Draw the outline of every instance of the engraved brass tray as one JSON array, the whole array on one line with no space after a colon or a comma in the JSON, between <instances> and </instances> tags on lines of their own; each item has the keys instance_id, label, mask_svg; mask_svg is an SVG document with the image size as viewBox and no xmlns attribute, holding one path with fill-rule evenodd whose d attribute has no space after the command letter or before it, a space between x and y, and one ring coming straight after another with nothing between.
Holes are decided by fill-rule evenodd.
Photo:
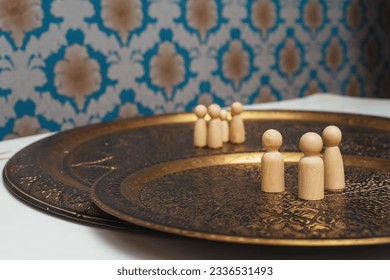
<instances>
[{"instance_id":1,"label":"engraved brass tray","mask_svg":"<svg viewBox=\"0 0 390 280\"><path fill-rule=\"evenodd\" d=\"M327 193L323 201L305 201L297 198L297 163L301 157L301 153L284 153L286 164L286 191L278 194L260 193L261 172L260 165L262 153L237 153L180 160L154 165L129 175L126 170L122 169L111 172L99 180L92 188L92 199L103 210L121 219L156 230L193 237L222 241L261 244L296 245L355 245L390 242L390 206L389 202L390 190L390 166L387 160L349 156L344 157L346 168L346 190L342 193Z\"/></svg>"},{"instance_id":2,"label":"engraved brass tray","mask_svg":"<svg viewBox=\"0 0 390 280\"><path fill-rule=\"evenodd\" d=\"M247 132L247 142L243 145L226 144L221 150L197 149L192 146L193 123L196 117L192 114L177 114L125 120L83 127L58 134L39 141L22 150L9 160L3 172L5 183L16 196L45 211L82 222L141 230L146 227L173 233L217 240L266 244L295 245L358 245L390 242L390 210L389 155L390 119L344 114L289 111L250 111L243 114ZM311 203L299 201L295 196L296 162L299 157L298 141L300 136L308 131L321 132L326 125L338 125L344 133L340 149L345 157L348 190L341 194L329 194L324 201ZM260 139L263 132L270 128L278 129L284 137L284 142L281 150L289 160L286 169L287 192L270 197L259 193L259 159L261 155ZM145 216L137 216L124 210L134 204ZM91 186L100 178L94 189L95 200L104 211L100 210L91 200ZM155 168L176 170L172 173L156 172ZM245 225L244 231L236 231L242 221ZM129 188L129 181L139 183L135 189L131 183ZM363 224L361 233L354 227ZM105 194L108 185L114 188ZM268 228L259 222L268 222ZM310 213L313 209L321 213ZM153 213L148 221L148 213ZM207 228L211 222L214 227ZM360 211L358 216L354 211ZM292 220L287 219L288 214Z\"/></svg>"}]
</instances>

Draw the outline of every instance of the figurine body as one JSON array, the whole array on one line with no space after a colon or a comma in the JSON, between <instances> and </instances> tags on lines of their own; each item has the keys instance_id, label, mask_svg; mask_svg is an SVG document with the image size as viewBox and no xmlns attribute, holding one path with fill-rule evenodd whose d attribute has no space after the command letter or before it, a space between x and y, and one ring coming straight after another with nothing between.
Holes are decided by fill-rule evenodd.
<instances>
[{"instance_id":1,"label":"figurine body","mask_svg":"<svg viewBox=\"0 0 390 280\"><path fill-rule=\"evenodd\" d=\"M299 145L304 155L300 160L298 164L298 194L299 198L306 200L320 200L324 198L324 163L322 159L319 155L322 149L323 145L321 137L316 133L312 132L308 132L301 137Z\"/></svg>"},{"instance_id":2,"label":"figurine body","mask_svg":"<svg viewBox=\"0 0 390 280\"><path fill-rule=\"evenodd\" d=\"M342 136L341 132L339 128L335 126L328 126L323 130L322 136L325 146L324 156L325 176L325 184L324 186L326 190L335 191L343 190L345 187L345 180L343 160L341 154L340 150L338 146L340 144Z\"/></svg>"},{"instance_id":3,"label":"figurine body","mask_svg":"<svg viewBox=\"0 0 390 280\"><path fill-rule=\"evenodd\" d=\"M219 117L220 115L220 108L217 104L213 104L208 107L208 112L211 118L210 122L209 123L207 135L207 146L210 148L215 149L222 148L223 144L222 137L222 123Z\"/></svg>"},{"instance_id":4,"label":"figurine body","mask_svg":"<svg viewBox=\"0 0 390 280\"><path fill-rule=\"evenodd\" d=\"M234 102L231 106L231 112L232 118L230 128L230 142L234 144L241 144L245 142L245 130L244 123L242 118L241 113L243 109L242 104L238 102Z\"/></svg>"},{"instance_id":5,"label":"figurine body","mask_svg":"<svg viewBox=\"0 0 390 280\"><path fill-rule=\"evenodd\" d=\"M282 144L282 136L277 130L271 129L265 132L262 137L262 143L263 147L266 151L263 155L261 159L261 190L264 192L268 192L273 193L282 192L285 190L284 169L284 159L282 155L278 150Z\"/></svg>"},{"instance_id":6,"label":"figurine body","mask_svg":"<svg viewBox=\"0 0 390 280\"><path fill-rule=\"evenodd\" d=\"M207 113L207 108L203 105L198 105L194 110L194 112L198 119L196 121L194 127L194 146L197 147L205 147L207 144L207 124L205 118L205 117Z\"/></svg>"},{"instance_id":7,"label":"figurine body","mask_svg":"<svg viewBox=\"0 0 390 280\"><path fill-rule=\"evenodd\" d=\"M227 121L228 114L226 110L221 110L220 113L220 117L222 124L222 137L223 143L225 143L229 142L229 128L228 119Z\"/></svg>"}]
</instances>

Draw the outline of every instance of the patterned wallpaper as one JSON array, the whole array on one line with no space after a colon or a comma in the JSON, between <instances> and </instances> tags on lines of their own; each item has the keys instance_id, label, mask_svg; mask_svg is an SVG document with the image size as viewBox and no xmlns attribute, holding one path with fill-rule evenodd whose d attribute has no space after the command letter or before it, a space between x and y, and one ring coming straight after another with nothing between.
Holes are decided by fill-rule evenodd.
<instances>
[{"instance_id":1,"label":"patterned wallpaper","mask_svg":"<svg viewBox=\"0 0 390 280\"><path fill-rule=\"evenodd\" d=\"M390 1L338 0L251 0L247 1L231 0L147 0L0 0L0 139L16 137L46 131L63 130L86 124L133 116L178 111L190 111L199 103L208 104L212 102L225 106L236 100L246 103L264 102L306 96L318 91L327 91L342 95L389 97L390 89Z\"/></svg>"}]
</instances>

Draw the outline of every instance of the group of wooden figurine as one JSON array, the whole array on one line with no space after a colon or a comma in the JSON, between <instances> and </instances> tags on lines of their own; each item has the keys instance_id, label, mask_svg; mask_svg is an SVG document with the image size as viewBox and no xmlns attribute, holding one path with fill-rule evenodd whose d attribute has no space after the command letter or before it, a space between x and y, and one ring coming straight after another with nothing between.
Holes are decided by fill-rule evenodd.
<instances>
[{"instance_id":1,"label":"group of wooden figurine","mask_svg":"<svg viewBox=\"0 0 390 280\"><path fill-rule=\"evenodd\" d=\"M199 105L193 110L198 119L195 123L194 132L194 147L206 147L214 149L222 148L224 143L230 142L234 144L241 144L245 142L245 129L243 120L241 114L243 108L242 104L238 102L234 102L231 106L231 110L230 110L232 118L229 127L228 118L228 112L220 108L220 106L216 104L212 104L207 108L203 105ZM208 124L205 119L207 112L211 118Z\"/></svg>"},{"instance_id":2,"label":"group of wooden figurine","mask_svg":"<svg viewBox=\"0 0 390 280\"><path fill-rule=\"evenodd\" d=\"M319 134L312 132L307 132L300 138L299 145L303 155L298 164L298 197L305 200L320 200L324 198L324 191L342 191L345 187L345 181L343 160L338 145L340 144L342 136L340 129L335 126L327 126L322 133L322 138ZM272 192L270 193L282 192L285 190L284 173L284 159L282 154L278 151L282 144L282 135L275 128L265 131L262 137L262 143L263 147L266 151L261 158L261 168L262 172L261 181L261 188L263 192ZM320 154L323 148L323 143L326 147L322 158Z\"/></svg>"},{"instance_id":3,"label":"group of wooden figurine","mask_svg":"<svg viewBox=\"0 0 390 280\"><path fill-rule=\"evenodd\" d=\"M342 191L345 187L344 166L340 150L338 146L341 142L342 134L339 128L335 126L327 126L322 133L322 138L319 134L312 132L305 133L300 139L299 146L304 156L299 160L298 167L298 197L305 200L319 200L324 199L324 190L335 191ZM222 110L218 105L212 104L207 108L203 105L198 105L194 111L198 119L195 123L194 132L194 146L199 147L206 147L214 149L222 148L223 143L230 142L234 144L241 144L245 142L245 129L243 120L241 114L243 108L241 103L235 101L231 106L231 114L232 118L229 127L228 118L228 114L226 110ZM265 151L261 159L261 191L269 193L276 193L285 191L284 160L283 155L279 151L282 144L282 137L281 133L274 129L269 129L262 134L262 144ZM205 119L207 112L211 118L208 124ZM323 144L325 144L325 149L322 157L320 154L323 148Z\"/></svg>"}]
</instances>

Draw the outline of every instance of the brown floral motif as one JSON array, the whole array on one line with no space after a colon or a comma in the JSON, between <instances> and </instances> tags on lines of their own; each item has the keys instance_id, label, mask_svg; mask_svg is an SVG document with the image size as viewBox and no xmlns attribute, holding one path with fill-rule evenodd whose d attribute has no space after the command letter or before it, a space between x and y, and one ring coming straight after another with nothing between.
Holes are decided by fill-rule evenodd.
<instances>
[{"instance_id":1,"label":"brown floral motif","mask_svg":"<svg viewBox=\"0 0 390 280\"><path fill-rule=\"evenodd\" d=\"M313 32L322 24L323 20L323 9L318 0L310 0L306 5L304 9L304 20L306 24L311 30Z\"/></svg>"},{"instance_id":2,"label":"brown floral motif","mask_svg":"<svg viewBox=\"0 0 390 280\"><path fill-rule=\"evenodd\" d=\"M386 97L389 98L390 96L390 72L388 69L383 75L382 82L381 80L380 87L380 93L382 97Z\"/></svg>"},{"instance_id":3,"label":"brown floral motif","mask_svg":"<svg viewBox=\"0 0 390 280\"><path fill-rule=\"evenodd\" d=\"M187 19L189 26L199 31L202 40L206 39L207 32L216 25L217 21L216 3L212 0L189 0L187 3Z\"/></svg>"},{"instance_id":4,"label":"brown floral motif","mask_svg":"<svg viewBox=\"0 0 390 280\"><path fill-rule=\"evenodd\" d=\"M374 64L378 57L378 46L374 38L372 37L371 36L368 40L366 47L364 51L364 57L366 64L370 65Z\"/></svg>"},{"instance_id":5,"label":"brown floral motif","mask_svg":"<svg viewBox=\"0 0 390 280\"><path fill-rule=\"evenodd\" d=\"M211 105L213 103L213 99L211 95L206 93L205 93L201 95L200 95L198 100L198 104L201 104L207 106Z\"/></svg>"},{"instance_id":6,"label":"brown floral motif","mask_svg":"<svg viewBox=\"0 0 390 280\"><path fill-rule=\"evenodd\" d=\"M342 50L337 38L332 38L331 42L326 51L326 63L329 68L333 71L336 71L340 65L342 60Z\"/></svg>"},{"instance_id":7,"label":"brown floral motif","mask_svg":"<svg viewBox=\"0 0 390 280\"><path fill-rule=\"evenodd\" d=\"M16 120L14 125L13 132L15 133L10 134L5 137L5 139L10 139L19 137L28 136L40 133L47 132L47 130L42 130L40 125L38 121L35 117L27 116L23 116L23 117Z\"/></svg>"},{"instance_id":8,"label":"brown floral motif","mask_svg":"<svg viewBox=\"0 0 390 280\"><path fill-rule=\"evenodd\" d=\"M182 56L176 53L175 47L172 43L164 42L159 47L158 54L152 58L150 63L151 69L150 75L153 83L158 86L163 88L168 95L171 96L174 87L180 83L184 80L184 75L185 71L184 66L184 61Z\"/></svg>"},{"instance_id":9,"label":"brown floral motif","mask_svg":"<svg viewBox=\"0 0 390 280\"><path fill-rule=\"evenodd\" d=\"M387 36L390 32L390 2L386 0L383 8L381 12L381 20L384 26L385 32L387 32Z\"/></svg>"},{"instance_id":10,"label":"brown floral motif","mask_svg":"<svg viewBox=\"0 0 390 280\"><path fill-rule=\"evenodd\" d=\"M26 33L40 27L42 23L43 13L41 6L41 0L0 0L0 29L10 33L18 47L21 47Z\"/></svg>"},{"instance_id":11,"label":"brown floral motif","mask_svg":"<svg viewBox=\"0 0 390 280\"><path fill-rule=\"evenodd\" d=\"M351 2L348 8L347 9L347 21L349 26L351 26L351 28L357 28L359 25L362 19L361 10L361 8L358 2L359 1L351 1Z\"/></svg>"},{"instance_id":12,"label":"brown floral motif","mask_svg":"<svg viewBox=\"0 0 390 280\"><path fill-rule=\"evenodd\" d=\"M100 87L101 82L100 67L96 60L90 59L85 47L75 44L75 45L68 47L65 54L65 59L57 63L55 67L55 83L58 93L74 98L79 109L83 108L86 97L97 91Z\"/></svg>"},{"instance_id":13,"label":"brown floral motif","mask_svg":"<svg viewBox=\"0 0 390 280\"><path fill-rule=\"evenodd\" d=\"M269 29L273 27L276 23L276 13L274 4L271 1L267 0L258 0L253 4L252 9L251 19L254 25L255 26L261 30L263 34L266 34Z\"/></svg>"},{"instance_id":14,"label":"brown floral motif","mask_svg":"<svg viewBox=\"0 0 390 280\"><path fill-rule=\"evenodd\" d=\"M122 118L130 118L135 116L138 115L138 110L137 106L133 104L128 103L120 107L119 113L119 117Z\"/></svg>"},{"instance_id":15,"label":"brown floral motif","mask_svg":"<svg viewBox=\"0 0 390 280\"><path fill-rule=\"evenodd\" d=\"M346 88L346 94L349 96L360 96L360 93L359 84L356 77L354 76L352 76Z\"/></svg>"},{"instance_id":16,"label":"brown floral motif","mask_svg":"<svg viewBox=\"0 0 390 280\"><path fill-rule=\"evenodd\" d=\"M249 56L244 50L240 41L234 40L229 44L229 49L223 56L223 71L226 77L232 80L236 88L239 86L241 80L248 74L249 70Z\"/></svg>"},{"instance_id":17,"label":"brown floral motif","mask_svg":"<svg viewBox=\"0 0 390 280\"><path fill-rule=\"evenodd\" d=\"M307 90L304 94L305 96L309 96L315 93L319 92L319 90L318 86L317 81L313 80L309 82L309 85Z\"/></svg>"},{"instance_id":18,"label":"brown floral motif","mask_svg":"<svg viewBox=\"0 0 390 280\"><path fill-rule=\"evenodd\" d=\"M299 51L293 39L288 39L285 44L285 46L281 53L281 70L285 73L286 73L289 78L290 79L299 68L300 64L301 64Z\"/></svg>"},{"instance_id":19,"label":"brown floral motif","mask_svg":"<svg viewBox=\"0 0 390 280\"><path fill-rule=\"evenodd\" d=\"M103 0L102 7L102 17L105 25L110 28L118 32L121 39L122 43L125 43L130 32L141 26L141 24L143 17L141 1L137 0Z\"/></svg>"},{"instance_id":20,"label":"brown floral motif","mask_svg":"<svg viewBox=\"0 0 390 280\"><path fill-rule=\"evenodd\" d=\"M272 93L269 87L267 85L260 90L259 96L255 99L255 103L263 103L276 101L276 99L274 95Z\"/></svg>"}]
</instances>

